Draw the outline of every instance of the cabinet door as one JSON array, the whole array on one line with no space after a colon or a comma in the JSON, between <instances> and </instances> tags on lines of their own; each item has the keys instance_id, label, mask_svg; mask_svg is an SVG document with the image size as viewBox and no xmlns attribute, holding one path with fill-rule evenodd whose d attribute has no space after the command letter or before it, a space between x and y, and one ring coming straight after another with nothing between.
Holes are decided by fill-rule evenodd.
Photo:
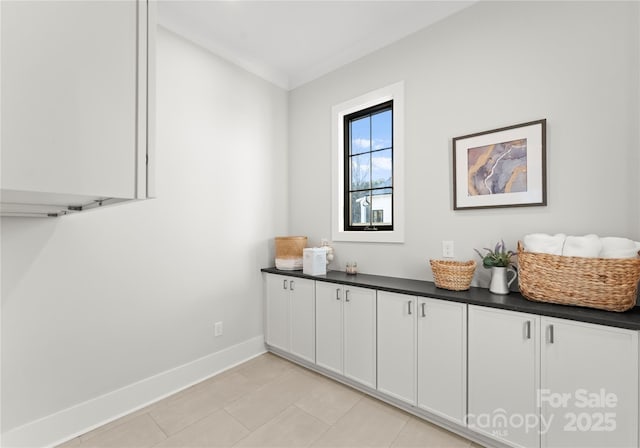
<instances>
[{"instance_id":1,"label":"cabinet door","mask_svg":"<svg viewBox=\"0 0 640 448\"><path fill-rule=\"evenodd\" d=\"M340 285L316 281L316 363L317 365L339 374L343 374L342 353L342 308L343 290Z\"/></svg>"},{"instance_id":2,"label":"cabinet door","mask_svg":"<svg viewBox=\"0 0 640 448\"><path fill-rule=\"evenodd\" d=\"M344 322L344 361L344 375L349 378L372 388L376 387L376 290L353 287L345 287L343 308Z\"/></svg>"},{"instance_id":3,"label":"cabinet door","mask_svg":"<svg viewBox=\"0 0 640 448\"><path fill-rule=\"evenodd\" d=\"M289 330L289 279L283 276L266 274L266 326L265 339L267 344L285 351L290 351Z\"/></svg>"},{"instance_id":4,"label":"cabinet door","mask_svg":"<svg viewBox=\"0 0 640 448\"><path fill-rule=\"evenodd\" d=\"M378 390L400 400L413 404L416 404L416 318L417 314L416 297L380 291L378 295Z\"/></svg>"},{"instance_id":5,"label":"cabinet door","mask_svg":"<svg viewBox=\"0 0 640 448\"><path fill-rule=\"evenodd\" d=\"M542 346L541 402L543 421L549 422L549 429L542 432L543 447L638 447L638 332L578 322L542 317L542 327L544 336Z\"/></svg>"},{"instance_id":6,"label":"cabinet door","mask_svg":"<svg viewBox=\"0 0 640 448\"><path fill-rule=\"evenodd\" d=\"M468 427L513 446L535 448L540 446L539 428L536 424L539 414L537 403L537 393L539 386L539 316L474 306L468 306ZM529 426L520 424L522 420L531 422Z\"/></svg>"},{"instance_id":7,"label":"cabinet door","mask_svg":"<svg viewBox=\"0 0 640 448\"><path fill-rule=\"evenodd\" d=\"M467 367L466 363L467 351L467 304L424 298L418 298L418 340L417 344L418 356L417 374L418 378L418 407L463 425L466 406Z\"/></svg>"},{"instance_id":8,"label":"cabinet door","mask_svg":"<svg viewBox=\"0 0 640 448\"><path fill-rule=\"evenodd\" d=\"M313 280L298 278L289 280L290 300L290 347L291 353L310 362L315 363L315 288Z\"/></svg>"},{"instance_id":9,"label":"cabinet door","mask_svg":"<svg viewBox=\"0 0 640 448\"><path fill-rule=\"evenodd\" d=\"M135 198L136 154L137 47L138 3L134 0L54 2L10 1L2 3L2 188L6 189L123 198Z\"/></svg>"}]
</instances>

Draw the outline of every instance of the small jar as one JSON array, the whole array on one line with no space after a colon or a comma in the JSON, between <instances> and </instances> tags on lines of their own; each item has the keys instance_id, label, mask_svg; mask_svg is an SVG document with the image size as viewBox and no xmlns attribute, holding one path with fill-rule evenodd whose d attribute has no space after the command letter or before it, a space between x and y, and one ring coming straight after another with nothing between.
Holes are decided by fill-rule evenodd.
<instances>
[{"instance_id":1,"label":"small jar","mask_svg":"<svg viewBox=\"0 0 640 448\"><path fill-rule=\"evenodd\" d=\"M346 265L346 274L353 275L357 274L357 262L347 262Z\"/></svg>"}]
</instances>

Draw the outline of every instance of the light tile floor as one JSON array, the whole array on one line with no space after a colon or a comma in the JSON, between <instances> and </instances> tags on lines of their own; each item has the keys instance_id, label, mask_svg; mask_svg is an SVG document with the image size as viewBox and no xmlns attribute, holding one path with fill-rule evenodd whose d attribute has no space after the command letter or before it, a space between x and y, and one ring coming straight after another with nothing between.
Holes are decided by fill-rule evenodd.
<instances>
[{"instance_id":1,"label":"light tile floor","mask_svg":"<svg viewBox=\"0 0 640 448\"><path fill-rule=\"evenodd\" d=\"M121 448L174 447L188 448L205 447L417 447L478 448L476 444L368 396L271 354L264 354L230 370L65 443L59 447L117 447Z\"/></svg>"}]
</instances>

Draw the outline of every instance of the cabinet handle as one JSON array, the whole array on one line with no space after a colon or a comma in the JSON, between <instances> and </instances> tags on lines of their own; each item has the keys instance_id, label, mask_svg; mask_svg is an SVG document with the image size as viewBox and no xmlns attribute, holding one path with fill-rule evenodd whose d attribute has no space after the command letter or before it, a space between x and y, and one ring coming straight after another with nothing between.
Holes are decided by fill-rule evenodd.
<instances>
[{"instance_id":1,"label":"cabinet handle","mask_svg":"<svg viewBox=\"0 0 640 448\"><path fill-rule=\"evenodd\" d=\"M408 302L408 315L412 315L411 302L412 304L411 300L409 301Z\"/></svg>"},{"instance_id":2,"label":"cabinet handle","mask_svg":"<svg viewBox=\"0 0 640 448\"><path fill-rule=\"evenodd\" d=\"M423 318L426 317L425 305L427 304L423 303L421 305L422 316Z\"/></svg>"},{"instance_id":3,"label":"cabinet handle","mask_svg":"<svg viewBox=\"0 0 640 448\"><path fill-rule=\"evenodd\" d=\"M351 291L347 290L345 293L345 300L346 302L350 302L349 296L349 292Z\"/></svg>"},{"instance_id":4,"label":"cabinet handle","mask_svg":"<svg viewBox=\"0 0 640 448\"><path fill-rule=\"evenodd\" d=\"M554 342L554 327L553 325L549 325L548 328L548 340L550 344L553 344Z\"/></svg>"},{"instance_id":5,"label":"cabinet handle","mask_svg":"<svg viewBox=\"0 0 640 448\"><path fill-rule=\"evenodd\" d=\"M287 280L283 280L283 289L285 289L286 291L287 287Z\"/></svg>"},{"instance_id":6,"label":"cabinet handle","mask_svg":"<svg viewBox=\"0 0 640 448\"><path fill-rule=\"evenodd\" d=\"M340 288L339 288L337 289L336 290L336 300L340 300Z\"/></svg>"},{"instance_id":7,"label":"cabinet handle","mask_svg":"<svg viewBox=\"0 0 640 448\"><path fill-rule=\"evenodd\" d=\"M289 285L289 289L292 291L294 291L294 286L295 282L294 281L290 281Z\"/></svg>"},{"instance_id":8,"label":"cabinet handle","mask_svg":"<svg viewBox=\"0 0 640 448\"><path fill-rule=\"evenodd\" d=\"M531 321L526 321L525 324L525 339L531 339Z\"/></svg>"}]
</instances>

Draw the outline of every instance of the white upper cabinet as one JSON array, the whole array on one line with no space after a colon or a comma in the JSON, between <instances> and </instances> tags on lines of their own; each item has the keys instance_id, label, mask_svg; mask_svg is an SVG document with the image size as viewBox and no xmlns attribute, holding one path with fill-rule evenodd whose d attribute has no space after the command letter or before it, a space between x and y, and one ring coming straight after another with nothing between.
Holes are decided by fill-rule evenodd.
<instances>
[{"instance_id":1,"label":"white upper cabinet","mask_svg":"<svg viewBox=\"0 0 640 448\"><path fill-rule=\"evenodd\" d=\"M16 211L36 212L38 205L75 209L101 201L147 198L153 195L153 174L146 161L153 162L153 117L155 5L145 0L121 0L117 1L3 1L1 5L2 35L1 60L2 122L2 152L1 169L3 214L9 215ZM27 208L11 207L7 204L27 205Z\"/></svg>"}]
</instances>

